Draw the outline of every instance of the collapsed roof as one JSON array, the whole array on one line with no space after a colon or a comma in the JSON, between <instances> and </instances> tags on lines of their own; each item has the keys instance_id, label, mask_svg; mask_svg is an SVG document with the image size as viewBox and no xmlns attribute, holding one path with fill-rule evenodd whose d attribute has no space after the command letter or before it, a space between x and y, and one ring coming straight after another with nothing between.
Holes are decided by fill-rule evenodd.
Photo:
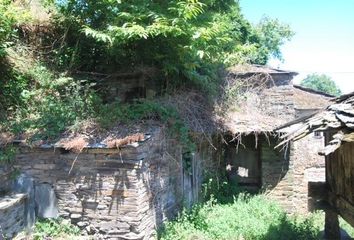
<instances>
[{"instance_id":1,"label":"collapsed roof","mask_svg":"<svg viewBox=\"0 0 354 240\"><path fill-rule=\"evenodd\" d=\"M324 150L320 152L320 154L327 155L333 152L340 147L343 142L354 142L354 92L349 94L343 95L333 100L333 104L329 106L323 111L311 116L298 119L288 123L278 128L277 130L291 129L288 133L282 136L283 141L278 146L285 144L291 140L295 141L302 138L315 131L331 131L333 134L332 139L326 146Z\"/></svg>"},{"instance_id":2,"label":"collapsed roof","mask_svg":"<svg viewBox=\"0 0 354 240\"><path fill-rule=\"evenodd\" d=\"M294 100L296 109L305 109L303 110L310 109L323 109L329 105L331 99L335 98L335 96L318 91L308 88L297 85L294 84Z\"/></svg>"},{"instance_id":3,"label":"collapsed roof","mask_svg":"<svg viewBox=\"0 0 354 240\"><path fill-rule=\"evenodd\" d=\"M223 126L225 130L234 134L266 133L274 132L274 129L294 119L296 115L296 110L310 110L305 112L311 112L321 110L330 104L330 100L333 96L306 88L292 84L292 79L297 73L290 71L279 70L265 66L253 65L239 65L228 69L225 79L226 83L225 92L230 95L234 94L231 103L227 103L229 106L223 108L224 111L221 120Z\"/></svg>"}]
</instances>

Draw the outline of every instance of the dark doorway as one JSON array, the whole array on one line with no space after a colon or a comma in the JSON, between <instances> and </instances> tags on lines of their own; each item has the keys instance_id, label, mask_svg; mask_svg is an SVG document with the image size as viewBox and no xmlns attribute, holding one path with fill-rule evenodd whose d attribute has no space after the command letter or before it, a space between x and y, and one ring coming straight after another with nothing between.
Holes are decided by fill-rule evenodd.
<instances>
[{"instance_id":1,"label":"dark doorway","mask_svg":"<svg viewBox=\"0 0 354 240\"><path fill-rule=\"evenodd\" d=\"M225 158L226 168L228 173L228 177L231 182L237 182L241 186L247 186L253 188L259 188L261 185L261 172L260 149L258 145L257 147L255 136L253 135L242 136L241 142L235 141L230 142L227 146L225 150Z\"/></svg>"}]
</instances>

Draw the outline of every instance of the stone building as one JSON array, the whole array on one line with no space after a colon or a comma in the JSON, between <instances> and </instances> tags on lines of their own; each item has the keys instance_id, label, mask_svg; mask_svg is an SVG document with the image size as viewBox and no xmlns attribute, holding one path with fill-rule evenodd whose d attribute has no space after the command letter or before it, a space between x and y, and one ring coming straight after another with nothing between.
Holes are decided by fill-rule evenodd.
<instances>
[{"instance_id":1,"label":"stone building","mask_svg":"<svg viewBox=\"0 0 354 240\"><path fill-rule=\"evenodd\" d=\"M281 129L292 128L291 132L283 137L283 144L292 141L296 141L303 137L318 131L323 131L325 134L325 141L326 145L319 153L325 156L325 161L326 179L325 183L316 186L316 197L322 204L322 209L324 209L326 214L325 221L325 239L353 239L349 236L345 236L340 229L338 215L339 215L352 226L354 227L354 166L353 162L354 156L354 98L354 92L340 96L333 100L331 105L324 110L312 116L301 118L284 125Z\"/></svg>"},{"instance_id":2,"label":"stone building","mask_svg":"<svg viewBox=\"0 0 354 240\"><path fill-rule=\"evenodd\" d=\"M227 176L231 183L239 184L252 190L267 189L270 196L280 202L288 212L308 210L308 182L323 180L323 159L317 155L317 151L323 144L322 136L317 134L312 135L281 150L274 150L279 141L279 136L274 129L298 116L310 114L326 106L330 96L293 85L291 80L296 73L257 66L253 66L241 69L237 67L227 70L226 81L230 84L236 84L236 90L240 98L230 104L229 110L218 119L219 127L218 137L222 132L223 140L217 137L198 143L194 153L184 151L177 141L165 133L166 129L160 124L149 123L121 138L133 139L117 146L110 146L103 141L98 141L84 146L78 153L60 142L53 144L42 144L30 146L20 141L16 143L19 151L16 157L15 166L21 173L16 179L9 178L13 169L0 168L0 179L3 183L0 189L0 209L0 232L9 238L22 229L31 227L37 217L63 217L80 227L83 231L104 239L153 239L156 235L156 229L167 219L173 218L180 209L190 206L201 199L200 192L203 179L203 173L207 168L212 169L215 162L222 163L221 168L228 171ZM125 81L127 92L115 81L107 100L117 97L124 101L128 101L133 98L152 97L156 94L157 90L148 84L150 80L140 74L120 75L113 81L126 77L137 81ZM140 138L128 138L139 133ZM135 89L139 89L137 95Z\"/></svg>"},{"instance_id":3,"label":"stone building","mask_svg":"<svg viewBox=\"0 0 354 240\"><path fill-rule=\"evenodd\" d=\"M160 127L152 127L141 140L114 148L110 148L103 144L88 145L79 153L69 151L59 144L53 145L43 145L32 147L20 144L14 167L21 170L21 174L14 180L7 178L8 184L7 194L0 198L0 233L10 238L27 226L31 227L36 218L52 218L61 217L69 220L88 234L95 235L97 239L153 239L156 235L156 229L164 221L176 215L179 210L197 201L201 179L200 164L209 155L198 153L193 154L189 164L191 169L184 167L186 159L175 140L165 138L164 129Z\"/></svg>"},{"instance_id":4,"label":"stone building","mask_svg":"<svg viewBox=\"0 0 354 240\"><path fill-rule=\"evenodd\" d=\"M324 166L324 158L317 154L324 144L323 136L319 133L315 133L297 142L292 142L281 149L273 149L279 142L279 136L287 132L280 133L275 131L276 128L298 117L310 115L326 107L333 96L301 87L293 84L292 79L297 73L257 66L252 66L247 68L241 67L230 68L225 79L240 88L239 94L244 97L232 104L236 107L230 109L223 121L226 142L225 147L225 162L229 177L240 185L253 190L266 190L270 196L279 202L289 212L305 212L312 209L308 194L308 185L312 182L325 181Z\"/></svg>"}]
</instances>

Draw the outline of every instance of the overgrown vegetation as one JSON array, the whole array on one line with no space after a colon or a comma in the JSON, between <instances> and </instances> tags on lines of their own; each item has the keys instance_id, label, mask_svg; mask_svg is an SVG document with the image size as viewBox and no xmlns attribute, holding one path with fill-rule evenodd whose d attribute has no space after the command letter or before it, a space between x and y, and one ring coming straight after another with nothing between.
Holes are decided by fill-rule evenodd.
<instances>
[{"instance_id":1,"label":"overgrown vegetation","mask_svg":"<svg viewBox=\"0 0 354 240\"><path fill-rule=\"evenodd\" d=\"M253 239L251 240L260 239L318 239L319 229L313 225L313 218L306 218L302 219L294 217L288 217L282 209L274 203L268 200L262 195L252 196L241 194L232 203L223 205L211 200L202 206L195 206L189 213L183 212L176 221L167 223L164 230L159 238L164 240L173 239Z\"/></svg>"},{"instance_id":2,"label":"overgrown vegetation","mask_svg":"<svg viewBox=\"0 0 354 240\"><path fill-rule=\"evenodd\" d=\"M11 112L8 116L8 120L4 128L18 135L23 134L29 134L35 139L54 139L69 126L73 125L77 121L92 117L95 111L95 106L98 97L91 88L91 85L84 80L75 81L72 78L63 76L56 76L42 65L37 64L26 72L18 73L11 72L12 76L0 89L4 92L4 101L8 106L12 106Z\"/></svg>"},{"instance_id":3,"label":"overgrown vegetation","mask_svg":"<svg viewBox=\"0 0 354 240\"><path fill-rule=\"evenodd\" d=\"M13 25L15 21L13 15L10 13L9 8L11 1L1 1L0 4L0 59L4 57L6 54L6 50L5 52L6 47L10 44L10 40L13 35L14 32Z\"/></svg>"},{"instance_id":4,"label":"overgrown vegetation","mask_svg":"<svg viewBox=\"0 0 354 240\"><path fill-rule=\"evenodd\" d=\"M135 0L130 1L112 0L80 0L46 1L52 12L52 22L44 24L44 29L31 30L28 13L15 3L22 1L0 0L0 131L10 132L23 139L53 141L69 129L76 131L82 122L90 120L98 123L101 128L112 129L120 123L125 125L153 119L159 121L168 126L169 132L178 138L188 152L195 147L190 135L190 130L176 108L168 104L163 104L158 100L136 100L129 103L102 101L102 93L97 86L98 79L89 79L77 73L110 74L122 71L127 72L140 67L149 66L160 70L159 76L162 93L168 94L177 89L194 89L211 98L218 94L219 84L218 69L239 63L252 63L265 64L270 57L281 58L280 46L292 37L293 33L288 26L274 19L264 18L259 24L253 25L245 19L236 0L171 0L165 1ZM212 180L205 184L207 202L181 214L176 221L167 223L165 230L161 232L160 239L316 239L320 230L312 218L287 217L281 209L262 195L253 197L242 194L232 199L239 190L221 178L217 181ZM46 239L63 235L74 236L79 234L79 229L61 220L42 220L37 222L34 232L35 239ZM0 164L10 164L17 150L7 146L0 151ZM39 38L35 47L26 36L26 31L33 32L35 38ZM237 87L229 91L229 96L239 94Z\"/></svg>"},{"instance_id":5,"label":"overgrown vegetation","mask_svg":"<svg viewBox=\"0 0 354 240\"><path fill-rule=\"evenodd\" d=\"M73 225L68 222L66 222L62 219L44 219L46 220L41 220L37 221L34 227L33 234L33 239L38 240L50 239L57 238L68 239L72 239L76 236L80 236L80 229L76 226Z\"/></svg>"},{"instance_id":6,"label":"overgrown vegetation","mask_svg":"<svg viewBox=\"0 0 354 240\"><path fill-rule=\"evenodd\" d=\"M166 93L170 94L172 90L194 88L210 99L219 91L218 69L237 63L265 63L271 56L281 58L280 46L293 35L288 25L273 19L265 18L257 25L252 25L244 18L237 1L189 0L157 2L145 1L93 1L89 0L77 1L47 1L43 11L50 9L51 21L38 26L34 25L36 16L29 16L25 6L27 2L5 0L0 2L0 72L1 76L0 93L0 130L13 133L22 139L55 141L67 129L77 130L82 122L89 121L97 122L104 128L111 128L120 123L144 121L146 119L156 119L168 125L171 133L175 134L189 150L194 147L187 124L172 105L165 105L155 100L143 101L139 100L131 103L114 102L110 103L102 101L102 93L96 83L101 79L87 77L79 74L85 72L111 74L122 71L126 72L146 66L160 70L158 75L160 94Z\"/></svg>"},{"instance_id":7,"label":"overgrown vegetation","mask_svg":"<svg viewBox=\"0 0 354 240\"><path fill-rule=\"evenodd\" d=\"M15 158L16 152L17 154L17 149L15 147L11 146L6 146L8 147L0 148L0 166L7 165L8 165L12 164Z\"/></svg>"},{"instance_id":8,"label":"overgrown vegetation","mask_svg":"<svg viewBox=\"0 0 354 240\"><path fill-rule=\"evenodd\" d=\"M19 8L13 1L9 0L2 0L0 3L0 64L3 59L6 55L6 48L12 45L16 37L16 30L15 26L20 24L30 19L28 12L23 9Z\"/></svg>"},{"instance_id":9,"label":"overgrown vegetation","mask_svg":"<svg viewBox=\"0 0 354 240\"><path fill-rule=\"evenodd\" d=\"M33 67L27 71L21 73L15 72L8 72L12 77L0 87L3 93L3 101L11 110L7 120L3 125L2 128L15 134L28 137L32 141L37 139L46 140L55 140L65 131L72 126L79 126L81 122L91 119L99 124L102 128L109 129L114 127L117 123L126 124L132 124L144 120L156 120L168 125L169 132L179 139L186 149L193 150L194 145L189 135L189 130L180 117L177 111L173 107L154 100L142 100L129 103L122 103L118 101L111 103L103 103L101 98L94 89L94 83L85 79L76 79L62 75L56 75L42 64L36 63Z\"/></svg>"},{"instance_id":10,"label":"overgrown vegetation","mask_svg":"<svg viewBox=\"0 0 354 240\"><path fill-rule=\"evenodd\" d=\"M241 194L236 197L232 203L226 204L222 204L212 199L202 205L195 206L192 210L183 212L175 221L167 222L164 228L160 231L159 239L164 240L210 239L217 240L227 240L231 239L240 240L274 240L272 239L296 240L301 239L306 240L319 239L323 236L324 216L323 212L316 212L306 216L287 216L283 209L263 195L257 195L253 196L245 194ZM354 232L353 228L345 222L341 220L341 227L345 229L349 235L353 236Z\"/></svg>"},{"instance_id":11,"label":"overgrown vegetation","mask_svg":"<svg viewBox=\"0 0 354 240\"><path fill-rule=\"evenodd\" d=\"M97 113L97 119L101 126L109 129L113 124L118 122L125 123L135 122L139 120L157 120L167 125L169 134L176 137L182 145L186 151L195 151L195 145L189 133L189 128L184 122L179 115L176 109L160 102L148 100L138 101L130 104L122 104L118 102L101 106Z\"/></svg>"},{"instance_id":12,"label":"overgrown vegetation","mask_svg":"<svg viewBox=\"0 0 354 240\"><path fill-rule=\"evenodd\" d=\"M63 29L68 30L65 36L65 47L58 50L58 56L68 55L67 59L61 58L60 64L76 69L87 71L106 72L116 71L117 68L128 67L134 68L143 65L154 66L162 70L164 77L162 84L165 88L169 89L184 85L193 86L210 94L216 93L218 86L217 70L220 66L238 63L256 63L265 64L271 56L281 58L280 46L292 37L293 33L287 25L273 19L265 18L258 24L254 26L245 19L241 12L238 2L233 0L216 1L212 0L188 0L156 2L147 0L131 1L97 1L87 0L79 1L70 0L66 1L58 1L59 21Z\"/></svg>"}]
</instances>

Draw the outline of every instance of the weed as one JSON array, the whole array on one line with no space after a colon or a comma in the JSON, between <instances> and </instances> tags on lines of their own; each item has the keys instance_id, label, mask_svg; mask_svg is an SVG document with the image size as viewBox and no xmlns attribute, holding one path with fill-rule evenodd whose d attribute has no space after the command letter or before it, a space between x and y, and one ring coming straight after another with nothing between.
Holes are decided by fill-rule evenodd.
<instances>
[{"instance_id":1,"label":"weed","mask_svg":"<svg viewBox=\"0 0 354 240\"><path fill-rule=\"evenodd\" d=\"M56 140L61 134L72 126L76 126L80 123L88 119L96 119L100 126L108 129L119 123L127 124L142 121L149 119L157 120L168 125L169 133L174 135L188 151L194 150L194 145L189 133L189 130L184 123L175 109L162 104L157 101L139 101L123 104L119 102L115 102L108 104L103 104L99 96L93 89L93 84L86 80L79 80L63 76L57 76L43 65L37 63L32 69L28 70L26 74L12 74L8 82L10 91L6 92L8 99L15 98L17 102L16 107L7 118L6 129L15 134L19 135L24 133L30 136L31 140ZM17 86L18 89L11 87L13 82L17 82L19 78L23 84ZM13 101L7 105L14 105Z\"/></svg>"},{"instance_id":2,"label":"weed","mask_svg":"<svg viewBox=\"0 0 354 240\"><path fill-rule=\"evenodd\" d=\"M310 240L318 238L320 231L320 227L315 224L313 217L290 217L286 215L283 209L273 202L269 200L263 195L252 196L247 194L239 194L231 204L220 204L213 198L204 204L195 206L191 211L185 211L174 221L166 223L164 228L160 233L159 238L164 240L201 239L227 239L258 240L285 239L289 240L306 239Z\"/></svg>"},{"instance_id":3,"label":"weed","mask_svg":"<svg viewBox=\"0 0 354 240\"><path fill-rule=\"evenodd\" d=\"M67 222L66 222L62 219L43 219L45 220L40 220L36 222L34 229L33 238L36 240L46 239L54 237L65 236L78 236L80 233L80 229L77 227Z\"/></svg>"},{"instance_id":4,"label":"weed","mask_svg":"<svg viewBox=\"0 0 354 240\"><path fill-rule=\"evenodd\" d=\"M192 151L196 148L189 133L189 129L184 123L175 109L171 107L163 105L159 102L150 100L146 100L144 101L137 101L133 103L123 104L119 102L115 102L110 104L102 105L99 110L97 114L97 119L100 125L105 128L109 128L118 122L127 124L130 123L136 123L137 121L150 120L156 120L160 121L168 126L169 133L174 136L176 136L186 151Z\"/></svg>"},{"instance_id":5,"label":"weed","mask_svg":"<svg viewBox=\"0 0 354 240\"><path fill-rule=\"evenodd\" d=\"M78 121L92 117L94 112L95 105L98 98L92 89L92 85L84 80L76 80L72 78L60 76L56 76L43 65L37 64L24 75L11 75L15 80L10 80L9 85L18 78L28 80L20 80L25 84L15 92L11 86L7 87L13 92L5 92L8 96L18 100L17 108L12 110L8 117L6 128L16 134L30 133L33 139L54 139L69 126L73 125Z\"/></svg>"},{"instance_id":6,"label":"weed","mask_svg":"<svg viewBox=\"0 0 354 240\"><path fill-rule=\"evenodd\" d=\"M15 156L17 152L17 148L16 148L12 146L6 146L8 147L0 148L0 166L3 165L11 165L13 162L15 158Z\"/></svg>"}]
</instances>

